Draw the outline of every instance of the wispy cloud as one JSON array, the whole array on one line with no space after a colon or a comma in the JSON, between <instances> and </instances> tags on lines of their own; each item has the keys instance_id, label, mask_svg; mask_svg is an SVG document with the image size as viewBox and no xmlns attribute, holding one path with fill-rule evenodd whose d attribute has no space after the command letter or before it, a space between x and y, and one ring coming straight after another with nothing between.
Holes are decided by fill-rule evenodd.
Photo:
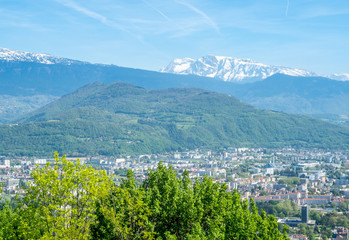
<instances>
[{"instance_id":1,"label":"wispy cloud","mask_svg":"<svg viewBox=\"0 0 349 240\"><path fill-rule=\"evenodd\" d=\"M187 35L188 33L189 32L190 34L190 31L188 31L188 29L183 28L183 26L177 23L179 22L175 21L172 19L162 11L148 2L147 0L142 0L145 4L160 15L172 25L174 27L170 30L175 32L177 33L171 36L170 35L171 39L173 36L178 36ZM179 31L180 33L177 32Z\"/></svg>"},{"instance_id":2,"label":"wispy cloud","mask_svg":"<svg viewBox=\"0 0 349 240\"><path fill-rule=\"evenodd\" d=\"M290 4L289 0L287 0L287 4L285 14L286 18L288 16L289 4Z\"/></svg>"},{"instance_id":3,"label":"wispy cloud","mask_svg":"<svg viewBox=\"0 0 349 240\"><path fill-rule=\"evenodd\" d=\"M147 1L146 0L142 0L146 5L155 11L159 14L165 19L168 21L171 21L171 19L165 14L160 10L152 5Z\"/></svg>"},{"instance_id":4,"label":"wispy cloud","mask_svg":"<svg viewBox=\"0 0 349 240\"><path fill-rule=\"evenodd\" d=\"M126 29L119 24L115 22L111 21L105 16L103 16L103 15L88 9L79 5L73 1L67 0L57 0L55 1L65 6L83 14L88 17L92 18L100 22L105 25L116 28L123 31L128 32Z\"/></svg>"},{"instance_id":5,"label":"wispy cloud","mask_svg":"<svg viewBox=\"0 0 349 240\"><path fill-rule=\"evenodd\" d=\"M300 13L298 17L299 17L302 19L308 19L313 18L326 17L344 15L349 15L349 8L337 9L321 8L311 7L306 9L305 9Z\"/></svg>"},{"instance_id":6,"label":"wispy cloud","mask_svg":"<svg viewBox=\"0 0 349 240\"><path fill-rule=\"evenodd\" d=\"M203 17L211 26L218 34L220 34L220 30L217 24L205 13L194 6L190 4L187 2L179 0L175 0L176 3L183 5L187 7L191 10Z\"/></svg>"},{"instance_id":7,"label":"wispy cloud","mask_svg":"<svg viewBox=\"0 0 349 240\"><path fill-rule=\"evenodd\" d=\"M35 23L31 17L33 16L26 11L20 10L15 10L1 9L0 7L0 16L1 14L0 23L0 27L3 26L10 27L15 27L28 29L39 32L48 32L53 31L53 29L42 24Z\"/></svg>"},{"instance_id":8,"label":"wispy cloud","mask_svg":"<svg viewBox=\"0 0 349 240\"><path fill-rule=\"evenodd\" d=\"M119 30L124 32L128 34L132 37L139 41L142 44L148 47L152 47L153 49L153 46L146 42L141 35L137 34L135 34L124 27L119 23L116 22L109 19L105 16L82 6L71 0L57 0L55 1L65 6L83 14L86 16L96 20L105 25Z\"/></svg>"}]
</instances>

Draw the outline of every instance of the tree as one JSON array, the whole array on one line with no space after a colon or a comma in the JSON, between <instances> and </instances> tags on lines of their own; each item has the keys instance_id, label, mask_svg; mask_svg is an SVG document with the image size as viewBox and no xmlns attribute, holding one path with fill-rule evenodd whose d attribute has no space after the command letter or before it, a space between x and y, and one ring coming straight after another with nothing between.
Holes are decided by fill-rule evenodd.
<instances>
[{"instance_id":1,"label":"tree","mask_svg":"<svg viewBox=\"0 0 349 240\"><path fill-rule=\"evenodd\" d=\"M8 201L3 207L0 212L0 239L14 239L15 235L16 237L15 230L15 225L14 227L15 220L18 216L17 215L11 208Z\"/></svg>"},{"instance_id":2,"label":"tree","mask_svg":"<svg viewBox=\"0 0 349 240\"><path fill-rule=\"evenodd\" d=\"M88 239L90 228L90 224L96 219L95 212L96 202L106 197L112 183L109 179L104 171L97 171L91 167L81 164L78 159L75 163L66 160L65 156L60 158L58 153L54 153L55 162L52 166L48 163L44 168L36 168L31 174L34 179L33 183L29 183L25 198L25 201L28 205L28 213L39 223L43 223L40 227L42 234L45 239Z\"/></svg>"},{"instance_id":3,"label":"tree","mask_svg":"<svg viewBox=\"0 0 349 240\"><path fill-rule=\"evenodd\" d=\"M154 229L158 237L165 239L181 239L288 239L286 235L281 233L278 229L276 219L272 216L260 216L252 198L249 205L248 200L242 201L240 196L235 190L233 193L227 192L227 185L213 182L212 178L205 176L202 181L197 179L193 182L189 179L187 170L183 174L179 179L176 172L171 168L166 168L161 162L156 171L148 171L148 178L143 185L147 193L152 215L150 219L154 222Z\"/></svg>"},{"instance_id":4,"label":"tree","mask_svg":"<svg viewBox=\"0 0 349 240\"><path fill-rule=\"evenodd\" d=\"M16 240L21 239L38 239L42 236L40 230L40 224L37 220L38 215L30 214L31 210L23 205L23 202L21 202L21 199L12 199L10 203L8 200L3 207L0 212L0 239Z\"/></svg>"},{"instance_id":5,"label":"tree","mask_svg":"<svg viewBox=\"0 0 349 240\"><path fill-rule=\"evenodd\" d=\"M130 169L127 173L127 179L123 181L120 187L116 186L112 186L109 196L97 206L97 223L91 226L91 235L93 239L105 240L110 239L153 239L154 236L153 225L149 220L150 210L148 206L144 201L144 189L136 187L133 173Z\"/></svg>"},{"instance_id":6,"label":"tree","mask_svg":"<svg viewBox=\"0 0 349 240\"><path fill-rule=\"evenodd\" d=\"M1 201L1 196L3 184L4 183L0 182L0 199Z\"/></svg>"},{"instance_id":7,"label":"tree","mask_svg":"<svg viewBox=\"0 0 349 240\"><path fill-rule=\"evenodd\" d=\"M113 184L104 171L98 171L80 164L67 161L64 156L60 158L56 152L54 165L48 164L44 167L35 169L32 173L34 183L29 183L24 200L21 204L13 209L8 203L0 213L0 239L100 239L104 240L119 239L169 239L173 240L226 239L288 239L284 228L284 233L280 233L275 217L266 214L263 210L260 215L253 199L242 201L238 191L228 192L225 184L215 183L212 178L205 176L203 180L190 181L188 172L184 171L181 177L177 176L177 172L160 163L155 171L148 171L148 178L142 184L137 186L132 171L127 171L127 178L118 186Z\"/></svg>"}]
</instances>

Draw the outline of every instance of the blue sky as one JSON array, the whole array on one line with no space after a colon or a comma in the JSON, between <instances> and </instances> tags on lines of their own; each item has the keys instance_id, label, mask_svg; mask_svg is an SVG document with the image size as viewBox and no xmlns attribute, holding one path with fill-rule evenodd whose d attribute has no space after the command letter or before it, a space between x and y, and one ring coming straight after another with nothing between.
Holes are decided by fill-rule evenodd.
<instances>
[{"instance_id":1,"label":"blue sky","mask_svg":"<svg viewBox=\"0 0 349 240\"><path fill-rule=\"evenodd\" d=\"M0 0L0 47L26 51L48 53L59 56L99 63L113 64L130 67L157 70L173 59L185 57L197 58L209 54L253 59L268 64L279 65L302 68L322 74L349 72L349 0L198 0Z\"/></svg>"}]
</instances>

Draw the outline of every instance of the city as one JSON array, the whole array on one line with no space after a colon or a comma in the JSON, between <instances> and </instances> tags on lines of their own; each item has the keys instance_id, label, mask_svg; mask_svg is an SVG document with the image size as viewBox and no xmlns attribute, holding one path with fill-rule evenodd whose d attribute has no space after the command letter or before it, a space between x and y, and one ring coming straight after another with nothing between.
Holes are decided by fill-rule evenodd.
<instances>
[{"instance_id":1,"label":"city","mask_svg":"<svg viewBox=\"0 0 349 240\"><path fill-rule=\"evenodd\" d=\"M112 177L114 182L118 184L126 177L127 170L131 169L134 173L136 181L140 182L147 178L148 171L156 169L160 161L166 166L171 167L180 175L187 170L191 179L201 179L206 175L216 182L225 183L228 191L237 190L241 195L242 199L249 199L253 198L259 208L266 210L285 202L293 207L294 212L272 212L278 219L278 223L288 225L293 233L288 236L292 239L307 239L305 235L300 234L302 231L300 226L315 229L318 224L314 218L315 211L322 216L333 213L338 214L349 214L349 151L329 151L321 149L305 149L297 150L290 147L277 149L253 148L229 148L218 151L203 149L197 149L192 151L130 156L119 156L113 157L101 156L97 157L91 156L78 158L82 162L97 169L103 169ZM30 174L32 170L53 161L53 158L18 157L17 158L1 157L0 174L0 180L3 184L4 196L2 201L23 194L28 182L32 180ZM348 239L348 229L344 226L337 225L331 229L333 236L346 237L337 239ZM67 159L73 161L78 159L68 156Z\"/></svg>"}]
</instances>

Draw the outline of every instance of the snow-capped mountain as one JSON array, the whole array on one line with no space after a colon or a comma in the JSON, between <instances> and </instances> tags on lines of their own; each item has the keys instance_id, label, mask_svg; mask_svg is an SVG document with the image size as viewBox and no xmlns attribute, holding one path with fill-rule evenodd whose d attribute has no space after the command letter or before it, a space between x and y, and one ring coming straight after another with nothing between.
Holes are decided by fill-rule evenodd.
<instances>
[{"instance_id":1,"label":"snow-capped mountain","mask_svg":"<svg viewBox=\"0 0 349 240\"><path fill-rule=\"evenodd\" d=\"M197 60L189 58L175 59L159 71L178 74L191 74L222 79L226 81L243 83L246 82L252 82L265 79L266 78L277 73L280 73L292 76L319 76L312 72L296 68L268 65L254 61L250 59L241 59L232 57L216 56L206 56ZM329 78L340 80L349 80L349 74L334 74Z\"/></svg>"},{"instance_id":2,"label":"snow-capped mountain","mask_svg":"<svg viewBox=\"0 0 349 240\"><path fill-rule=\"evenodd\" d=\"M47 54L35 53L25 52L13 50L8 49L0 47L0 61L6 61L29 62L33 62L45 64L62 64L69 65L73 63L84 63L80 61L63 58L56 57L52 55Z\"/></svg>"},{"instance_id":3,"label":"snow-capped mountain","mask_svg":"<svg viewBox=\"0 0 349 240\"><path fill-rule=\"evenodd\" d=\"M349 74L347 73L338 73L336 74L324 75L324 77L325 77L336 80L343 81L349 81Z\"/></svg>"}]
</instances>

